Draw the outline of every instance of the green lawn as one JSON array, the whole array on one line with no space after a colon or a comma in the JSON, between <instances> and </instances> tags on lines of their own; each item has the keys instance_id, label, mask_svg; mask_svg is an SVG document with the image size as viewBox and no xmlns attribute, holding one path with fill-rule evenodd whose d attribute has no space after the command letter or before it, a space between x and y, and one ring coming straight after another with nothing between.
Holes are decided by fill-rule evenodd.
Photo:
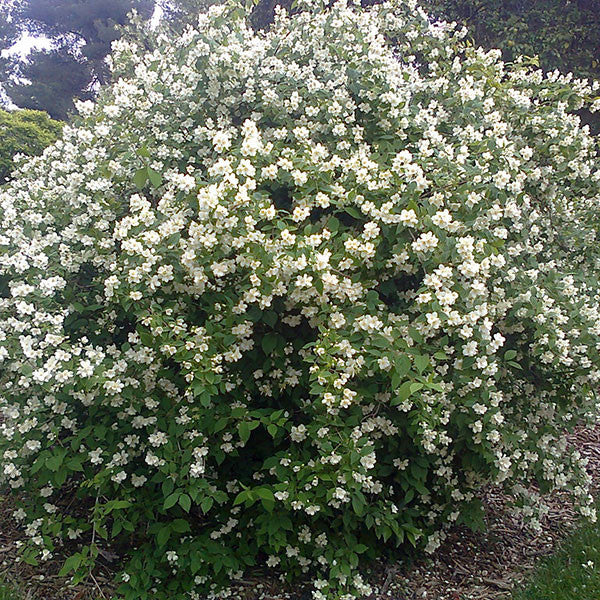
<instances>
[{"instance_id":1,"label":"green lawn","mask_svg":"<svg viewBox=\"0 0 600 600\"><path fill-rule=\"evenodd\" d=\"M12 587L6 583L0 582L0 600L22 600L23 596Z\"/></svg>"},{"instance_id":2,"label":"green lawn","mask_svg":"<svg viewBox=\"0 0 600 600\"><path fill-rule=\"evenodd\" d=\"M582 525L570 536L561 543L556 553L541 561L528 581L522 589L513 594L513 600L600 600L600 523L592 524L587 523Z\"/></svg>"}]
</instances>

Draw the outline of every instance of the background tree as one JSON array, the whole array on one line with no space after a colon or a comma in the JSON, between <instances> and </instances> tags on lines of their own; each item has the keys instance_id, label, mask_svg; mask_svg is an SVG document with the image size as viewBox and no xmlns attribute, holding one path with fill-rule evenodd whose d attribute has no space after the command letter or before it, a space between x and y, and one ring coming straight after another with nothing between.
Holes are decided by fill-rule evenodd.
<instances>
[{"instance_id":1,"label":"background tree","mask_svg":"<svg viewBox=\"0 0 600 600\"><path fill-rule=\"evenodd\" d=\"M4 50L9 49L16 40L18 36L18 29L13 21L9 20L8 15L5 10L0 9L0 53ZM6 72L7 72L8 59L0 56L0 84L4 81Z\"/></svg>"},{"instance_id":2,"label":"background tree","mask_svg":"<svg viewBox=\"0 0 600 600\"><path fill-rule=\"evenodd\" d=\"M194 24L201 12L205 11L211 6L220 3L222 0L158 0L157 4L162 10L163 17L163 22L167 23L172 27L180 29L189 24Z\"/></svg>"},{"instance_id":3,"label":"background tree","mask_svg":"<svg viewBox=\"0 0 600 600\"><path fill-rule=\"evenodd\" d=\"M63 124L52 119L44 112L31 110L22 110L12 111L0 110L0 137L3 141L0 145L0 184L6 182L14 166L13 158L18 153L33 155L41 153L44 148L56 140L60 134Z\"/></svg>"},{"instance_id":4,"label":"background tree","mask_svg":"<svg viewBox=\"0 0 600 600\"><path fill-rule=\"evenodd\" d=\"M42 109L56 119L65 120L69 112L73 107L73 99L78 98L82 100L93 98L94 92L90 83L93 79L93 74L89 66L85 61L69 52L66 47L55 49L34 51L27 58L16 61L13 67L13 74L19 79L5 82L5 91L13 103L20 107L35 109Z\"/></svg>"},{"instance_id":5,"label":"background tree","mask_svg":"<svg viewBox=\"0 0 600 600\"><path fill-rule=\"evenodd\" d=\"M128 14L135 9L144 20L151 17L154 7L154 0L41 0L18 0L5 6L3 16L12 20L19 32L47 36L53 40L53 50L34 52L25 59L19 57L13 60L9 68L11 81L5 87L9 98L20 107L46 110L53 118L64 119L73 105L73 98L84 99L94 95L95 90L107 81L108 71L105 59L111 48L111 43L122 35L119 27L128 23Z\"/></svg>"},{"instance_id":6,"label":"background tree","mask_svg":"<svg viewBox=\"0 0 600 600\"><path fill-rule=\"evenodd\" d=\"M429 12L439 18L458 21L468 27L470 36L480 46L501 48L504 60L513 60L520 55L539 56L540 66L545 70L559 69L564 72L571 72L580 77L600 77L600 0L422 0L423 7Z\"/></svg>"},{"instance_id":7,"label":"background tree","mask_svg":"<svg viewBox=\"0 0 600 600\"><path fill-rule=\"evenodd\" d=\"M10 21L6 19L0 19L0 50L10 47L14 40L17 34L17 29L14 22Z\"/></svg>"}]
</instances>

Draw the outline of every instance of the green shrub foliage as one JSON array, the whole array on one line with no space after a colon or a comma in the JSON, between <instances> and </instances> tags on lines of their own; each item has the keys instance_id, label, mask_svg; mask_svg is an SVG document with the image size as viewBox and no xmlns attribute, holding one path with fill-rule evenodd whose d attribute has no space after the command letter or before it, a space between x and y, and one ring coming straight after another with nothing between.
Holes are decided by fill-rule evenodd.
<instances>
[{"instance_id":1,"label":"green shrub foliage","mask_svg":"<svg viewBox=\"0 0 600 600\"><path fill-rule=\"evenodd\" d=\"M489 482L505 486L530 524L538 526L545 506L527 486L534 479L541 494L557 489L571 490L582 513L594 519L583 458L566 446L565 433L577 424L594 421L599 408L593 393L599 381L600 315L597 293L600 174L596 141L573 112L593 100L599 88L522 63L504 66L497 51L474 49L451 26L432 23L413 2L400 0L366 9L337 3L329 9L313 7L289 19L281 10L269 32L252 32L243 9L218 6L177 39L159 38L153 52L122 40L114 44L114 82L96 104L80 103L81 116L42 157L30 160L0 194L1 238L0 356L2 360L1 474L23 505L15 513L29 539L22 557L33 563L60 551L71 555L63 570L82 578L103 548L121 555L119 594L129 600L206 597L252 570L310 579L315 599L368 592L358 566L408 542L434 552L450 524L482 525L480 492Z\"/></svg>"},{"instance_id":2,"label":"green shrub foliage","mask_svg":"<svg viewBox=\"0 0 600 600\"><path fill-rule=\"evenodd\" d=\"M27 110L6 111L0 109L0 183L5 183L15 166L14 158L17 154L32 155L40 154L43 149L55 141L60 135L62 123L52 119L43 111Z\"/></svg>"}]
</instances>

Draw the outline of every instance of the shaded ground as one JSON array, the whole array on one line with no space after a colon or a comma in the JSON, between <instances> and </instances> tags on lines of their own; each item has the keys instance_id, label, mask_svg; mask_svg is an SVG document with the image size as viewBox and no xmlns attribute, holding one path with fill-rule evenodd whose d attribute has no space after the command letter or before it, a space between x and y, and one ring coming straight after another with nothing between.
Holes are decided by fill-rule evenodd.
<instances>
[{"instance_id":1,"label":"shaded ground","mask_svg":"<svg viewBox=\"0 0 600 600\"><path fill-rule=\"evenodd\" d=\"M409 566L400 564L381 567L374 577L379 592L368 600L507 600L511 599L511 590L523 581L539 558L550 554L579 520L566 494L558 493L545 501L551 506L540 533L532 533L507 508L507 497L493 488L487 492L485 501L488 530L483 533L474 533L463 527L453 528L434 559L425 559ZM56 576L62 565L61 556L49 561L38 567L33 567L17 561L17 545L22 533L15 528L11 514L15 507L11 501L4 499L0 505L0 577L16 584L24 593L25 600L89 600L110 599L114 555L104 552L90 582L70 589L66 579ZM572 437L572 442L589 461L588 469L592 477L595 491L600 490L600 425L592 430L579 430ZM239 590L240 596L248 599L261 597L267 599L298 597L310 598L310 594L296 593L275 593L282 588L277 582L244 581Z\"/></svg>"}]
</instances>

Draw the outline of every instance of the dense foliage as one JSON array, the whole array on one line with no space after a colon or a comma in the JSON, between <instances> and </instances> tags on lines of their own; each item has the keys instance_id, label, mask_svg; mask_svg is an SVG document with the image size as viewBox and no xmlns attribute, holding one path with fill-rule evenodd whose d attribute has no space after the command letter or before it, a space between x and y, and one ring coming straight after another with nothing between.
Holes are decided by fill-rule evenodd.
<instances>
[{"instance_id":1,"label":"dense foliage","mask_svg":"<svg viewBox=\"0 0 600 600\"><path fill-rule=\"evenodd\" d=\"M597 295L600 176L597 142L572 112L593 99L600 88L525 64L503 65L498 52L476 49L463 41L464 33L431 21L410 1L395 1L370 8L316 7L289 18L282 12L268 32L253 32L240 8L218 7L176 39L162 38L153 53L124 40L115 43L114 82L95 104L80 104L81 116L43 156L27 162L0 195L2 297L0 303L1 410L0 473L23 503L14 513L31 541L23 549L26 561L47 560L58 549L73 553L64 567L82 578L103 547L122 554L119 594L130 600L200 598L258 568L313 581L315 599L368 591L358 565L408 541L434 552L451 523L481 526L480 489L489 481L505 486L532 527L538 526L545 504L525 486L535 479L541 492L570 489L582 513L594 520L584 460L565 445L565 431L596 419L599 407L594 395L600 376L600 308Z\"/></svg>"},{"instance_id":2,"label":"dense foliage","mask_svg":"<svg viewBox=\"0 0 600 600\"><path fill-rule=\"evenodd\" d=\"M424 0L422 5L437 17L457 21L466 26L476 43L486 47L501 48L505 59L513 60L522 55L531 57L539 55L540 65L545 70L559 69L564 72L571 71L580 77L600 78L600 0Z\"/></svg>"},{"instance_id":3,"label":"dense foliage","mask_svg":"<svg viewBox=\"0 0 600 600\"><path fill-rule=\"evenodd\" d=\"M59 137L63 123L49 119L47 114L40 111L24 110L10 111L0 110L0 137L2 141L0 145L0 184L5 182L14 167L14 158L16 154L33 155L40 154L43 149L55 141Z\"/></svg>"}]
</instances>

